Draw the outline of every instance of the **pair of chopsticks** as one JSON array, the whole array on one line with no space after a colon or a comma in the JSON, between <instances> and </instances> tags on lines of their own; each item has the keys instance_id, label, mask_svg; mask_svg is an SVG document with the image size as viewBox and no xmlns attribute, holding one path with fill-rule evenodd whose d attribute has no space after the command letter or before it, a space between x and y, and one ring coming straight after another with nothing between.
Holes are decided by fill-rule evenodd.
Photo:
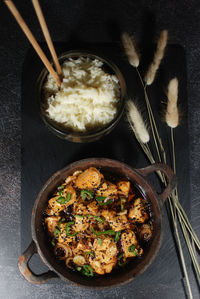
<instances>
[{"instance_id":1,"label":"pair of chopsticks","mask_svg":"<svg viewBox=\"0 0 200 299\"><path fill-rule=\"evenodd\" d=\"M63 78L62 70L52 41L50 35L45 19L43 14L38 0L32 0L32 2L42 30L49 49L52 56L53 61L55 65L56 71L54 69L41 48L33 35L28 27L17 9L12 0L4 0L5 3L12 14L30 42L37 53L49 72L55 80L59 88L61 86L62 76Z\"/></svg>"}]
</instances>

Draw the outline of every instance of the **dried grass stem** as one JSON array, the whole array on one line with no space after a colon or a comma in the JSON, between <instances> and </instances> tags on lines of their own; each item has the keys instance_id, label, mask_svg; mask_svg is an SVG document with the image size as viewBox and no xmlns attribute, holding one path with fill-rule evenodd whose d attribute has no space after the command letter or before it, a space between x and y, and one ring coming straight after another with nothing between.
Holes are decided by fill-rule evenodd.
<instances>
[{"instance_id":1,"label":"dried grass stem","mask_svg":"<svg viewBox=\"0 0 200 299\"><path fill-rule=\"evenodd\" d=\"M178 97L178 80L177 78L173 78L169 83L168 86L167 97L168 99L166 112L165 116L165 120L168 126L172 128L174 128L178 126L179 122L179 113L177 105Z\"/></svg>"},{"instance_id":2,"label":"dried grass stem","mask_svg":"<svg viewBox=\"0 0 200 299\"><path fill-rule=\"evenodd\" d=\"M133 126L135 134L137 134L137 135L141 142L145 144L145 143L149 142L150 138L149 134L146 127L145 123L141 115L141 114L135 104L130 100L128 100L126 105L127 109L128 118L129 122L131 122Z\"/></svg>"},{"instance_id":3,"label":"dried grass stem","mask_svg":"<svg viewBox=\"0 0 200 299\"><path fill-rule=\"evenodd\" d=\"M123 46L129 62L133 67L138 67L139 65L139 56L136 50L136 49L133 38L130 36L129 36L126 32L122 34L122 40Z\"/></svg>"},{"instance_id":4,"label":"dried grass stem","mask_svg":"<svg viewBox=\"0 0 200 299\"><path fill-rule=\"evenodd\" d=\"M164 52L167 44L168 32L167 30L163 30L161 33L157 43L157 47L156 52L155 52L153 61L148 70L144 78L147 85L151 85L153 82L155 78L156 73L164 56Z\"/></svg>"}]
</instances>

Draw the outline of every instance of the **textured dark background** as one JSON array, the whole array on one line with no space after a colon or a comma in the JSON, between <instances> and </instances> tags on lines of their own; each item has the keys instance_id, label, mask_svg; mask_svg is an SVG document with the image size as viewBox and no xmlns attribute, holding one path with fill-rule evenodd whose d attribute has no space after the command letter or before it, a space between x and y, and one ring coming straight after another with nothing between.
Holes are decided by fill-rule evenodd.
<instances>
[{"instance_id":1,"label":"textured dark background","mask_svg":"<svg viewBox=\"0 0 200 299\"><path fill-rule=\"evenodd\" d=\"M191 221L199 236L200 220L199 184L200 174L199 152L200 134L199 128L200 104L199 98L200 88L200 37L200 1L104 1L79 1L41 1L53 40L66 42L73 40L95 43L96 42L110 42L119 40L118 32L125 30L133 34L138 41L144 40L148 43L155 39L161 30L165 28L169 30L170 36L170 43L181 45L185 49L187 61L187 70L188 112L190 143L190 168L192 209L191 216ZM134 287L130 285L105 291L94 292L60 284L33 286L27 283L20 275L16 266L18 257L21 253L20 210L20 187L21 171L20 156L21 134L21 79L22 65L30 45L3 3L0 3L0 57L1 69L0 82L1 86L0 125L0 170L1 174L0 187L0 225L1 229L0 262L0 298L117 298L186 298L182 282L159 283L151 293L142 280L145 289L139 294L134 297ZM14 1L39 41L43 40L41 32L30 1ZM199 298L199 292L195 280L191 274L194 298Z\"/></svg>"}]
</instances>

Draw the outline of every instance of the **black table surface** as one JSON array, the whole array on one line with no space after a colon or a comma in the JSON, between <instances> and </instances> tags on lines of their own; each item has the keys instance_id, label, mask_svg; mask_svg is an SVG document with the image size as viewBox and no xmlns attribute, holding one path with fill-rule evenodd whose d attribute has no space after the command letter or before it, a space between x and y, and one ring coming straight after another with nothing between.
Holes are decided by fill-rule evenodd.
<instances>
[{"instance_id":1,"label":"black table surface","mask_svg":"<svg viewBox=\"0 0 200 299\"><path fill-rule=\"evenodd\" d=\"M200 107L199 95L200 91L200 67L199 63L200 55L200 1L158 1L108 1L104 0L98 1L87 0L68 1L51 1L43 0L41 3L54 41L68 42L73 41L94 43L119 41L119 33L125 30L133 34L138 42L142 41L148 43L153 41L163 28L169 29L170 43L180 45L185 49L187 62L187 75L188 111L190 146L190 166L191 210L190 220L199 237L200 219L199 183L200 173L199 141ZM58 283L34 286L25 281L19 273L17 266L17 260L21 252L21 233L20 229L21 217L21 110L21 75L23 62L30 46L28 42L3 3L0 3L0 52L1 74L0 139L0 195L0 223L1 227L0 264L0 298L144 298L187 298L184 291L184 279L169 283L161 282L152 290L141 279L144 289L134 297L134 288L124 286L102 291L92 291ZM38 41L44 41L30 1L15 1ZM190 276L194 298L199 298L199 290L191 271Z\"/></svg>"}]
</instances>

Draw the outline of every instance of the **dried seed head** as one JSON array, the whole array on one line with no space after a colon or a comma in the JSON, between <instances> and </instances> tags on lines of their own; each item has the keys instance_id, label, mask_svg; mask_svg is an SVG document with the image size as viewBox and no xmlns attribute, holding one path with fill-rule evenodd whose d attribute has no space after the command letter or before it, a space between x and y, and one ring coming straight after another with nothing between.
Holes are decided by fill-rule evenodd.
<instances>
[{"instance_id":1,"label":"dried seed head","mask_svg":"<svg viewBox=\"0 0 200 299\"><path fill-rule=\"evenodd\" d=\"M155 78L156 73L164 56L164 52L167 44L168 32L167 30L163 30L160 35L159 39L158 40L156 52L155 52L153 61L148 70L146 74L144 79L147 85L151 85L153 82Z\"/></svg>"},{"instance_id":2,"label":"dried seed head","mask_svg":"<svg viewBox=\"0 0 200 299\"><path fill-rule=\"evenodd\" d=\"M174 128L178 126L179 124L179 113L177 105L178 97L178 80L179 79L175 78L171 80L170 81L168 85L167 98L168 98L167 107L165 118L165 120L168 126L172 128Z\"/></svg>"},{"instance_id":3,"label":"dried seed head","mask_svg":"<svg viewBox=\"0 0 200 299\"><path fill-rule=\"evenodd\" d=\"M139 56L136 50L134 43L133 38L128 35L127 33L123 33L122 36L122 40L123 46L125 50L125 52L128 58L129 63L134 67L138 67L139 65Z\"/></svg>"},{"instance_id":4,"label":"dried seed head","mask_svg":"<svg viewBox=\"0 0 200 299\"><path fill-rule=\"evenodd\" d=\"M128 119L133 129L136 136L142 143L146 143L149 142L150 138L150 137L145 124L143 120L142 116L134 103L130 100L128 100L126 106Z\"/></svg>"}]
</instances>

